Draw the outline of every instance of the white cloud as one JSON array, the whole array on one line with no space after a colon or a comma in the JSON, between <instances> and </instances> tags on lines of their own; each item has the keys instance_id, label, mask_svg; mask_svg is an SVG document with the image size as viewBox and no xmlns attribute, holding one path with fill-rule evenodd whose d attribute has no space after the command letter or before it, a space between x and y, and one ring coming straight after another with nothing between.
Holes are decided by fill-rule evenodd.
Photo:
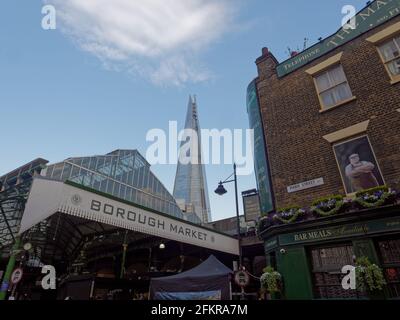
<instances>
[{"instance_id":1,"label":"white cloud","mask_svg":"<svg viewBox=\"0 0 400 320\"><path fill-rule=\"evenodd\" d=\"M180 85L190 82L197 82L207 80L210 76L210 72L199 66L197 62L201 51L209 46L226 31L233 18L233 8L234 1L224 0L44 0L44 2L54 5L57 11L58 27L67 34L84 50L98 57L108 68L127 71L144 76L153 82L160 85Z\"/></svg>"}]
</instances>

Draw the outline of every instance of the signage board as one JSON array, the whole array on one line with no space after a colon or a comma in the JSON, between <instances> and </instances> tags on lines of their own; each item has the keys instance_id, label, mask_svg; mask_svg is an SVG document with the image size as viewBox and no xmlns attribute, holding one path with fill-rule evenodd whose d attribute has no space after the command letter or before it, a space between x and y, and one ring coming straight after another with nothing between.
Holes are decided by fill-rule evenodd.
<instances>
[{"instance_id":1,"label":"signage board","mask_svg":"<svg viewBox=\"0 0 400 320\"><path fill-rule=\"evenodd\" d=\"M282 77L298 69L312 61L324 55L342 45L345 44L363 34L378 26L399 15L400 15L400 0L377 0L372 2L355 16L355 29L351 29L342 27L338 32L295 56L285 61L277 66L278 77Z\"/></svg>"},{"instance_id":2,"label":"signage board","mask_svg":"<svg viewBox=\"0 0 400 320\"><path fill-rule=\"evenodd\" d=\"M303 182L290 186L287 187L287 189L288 193L292 193L308 189L323 185L324 185L324 180L323 178L320 178L312 180L304 182Z\"/></svg>"},{"instance_id":3,"label":"signage board","mask_svg":"<svg viewBox=\"0 0 400 320\"><path fill-rule=\"evenodd\" d=\"M23 270L20 268L18 268L14 270L11 276L10 280L12 284L16 284L21 281L23 274Z\"/></svg>"},{"instance_id":4,"label":"signage board","mask_svg":"<svg viewBox=\"0 0 400 320\"><path fill-rule=\"evenodd\" d=\"M396 218L382 219L369 221L361 223L348 224L339 226L323 228L320 229L304 231L295 233L285 234L279 236L279 245L282 246L316 241L320 241L344 238L348 237L374 234L383 232L400 231L400 217Z\"/></svg>"},{"instance_id":5,"label":"signage board","mask_svg":"<svg viewBox=\"0 0 400 320\"><path fill-rule=\"evenodd\" d=\"M235 272L235 277L234 275L235 282L238 286L243 287L243 288L249 285L250 281L250 279L249 275L246 271L242 270L240 271Z\"/></svg>"},{"instance_id":6,"label":"signage board","mask_svg":"<svg viewBox=\"0 0 400 320\"><path fill-rule=\"evenodd\" d=\"M234 238L165 214L160 213L114 197L78 185L45 179L40 176L34 179L21 223L20 233L24 232L41 221L56 213L62 213L121 228L189 244L237 255L239 255L238 240Z\"/></svg>"},{"instance_id":7,"label":"signage board","mask_svg":"<svg viewBox=\"0 0 400 320\"><path fill-rule=\"evenodd\" d=\"M257 221L260 216L261 216L260 201L258 192L257 192L250 195L243 195L243 204L245 219L246 222L253 221Z\"/></svg>"},{"instance_id":8,"label":"signage board","mask_svg":"<svg viewBox=\"0 0 400 320\"><path fill-rule=\"evenodd\" d=\"M265 250L266 254L267 253L272 250L278 247L278 238L275 237L275 238L269 240L265 242L264 246Z\"/></svg>"},{"instance_id":9,"label":"signage board","mask_svg":"<svg viewBox=\"0 0 400 320\"><path fill-rule=\"evenodd\" d=\"M263 214L266 214L274 210L272 187L272 183L270 177L270 171L267 159L267 153L264 133L264 129L259 104L256 82L252 81L247 89L247 110L249 118L249 127L254 130L255 141L254 142L254 161L255 173L258 189L260 201L260 209Z\"/></svg>"}]
</instances>

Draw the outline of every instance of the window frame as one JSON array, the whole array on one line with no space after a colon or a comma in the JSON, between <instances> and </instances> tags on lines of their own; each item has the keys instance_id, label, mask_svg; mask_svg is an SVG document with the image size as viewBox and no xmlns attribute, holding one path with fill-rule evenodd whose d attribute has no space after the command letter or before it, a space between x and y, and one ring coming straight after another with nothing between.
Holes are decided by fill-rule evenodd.
<instances>
[{"instance_id":1,"label":"window frame","mask_svg":"<svg viewBox=\"0 0 400 320\"><path fill-rule=\"evenodd\" d=\"M337 107L348 103L356 99L354 95L347 77L346 73L342 64L339 61L333 64L332 64L312 75L314 84L318 97L320 105L320 113L322 113ZM320 91L317 81L318 77L325 73L328 73L329 80L331 81L331 78L328 72L338 67L341 67L343 71L346 80L324 90ZM345 84L346 82L348 86L351 94L352 95L348 98L338 102L331 106L326 106L322 98L322 94L340 86L341 85Z\"/></svg>"},{"instance_id":2,"label":"window frame","mask_svg":"<svg viewBox=\"0 0 400 320\"><path fill-rule=\"evenodd\" d=\"M388 37L385 38L376 43L375 44L377 50L382 63L384 66L390 78L390 80L391 84L395 84L400 82L400 74L394 76L390 70L388 65L393 61L400 59L400 55L390 60L386 61L384 56L381 51L381 47L390 42L395 43L395 44L398 48L400 53L400 41L400 33L396 33L398 34L393 34ZM396 38L399 38L399 41L395 41Z\"/></svg>"},{"instance_id":3,"label":"window frame","mask_svg":"<svg viewBox=\"0 0 400 320\"><path fill-rule=\"evenodd\" d=\"M379 47L383 45L384 43L389 42L390 38L392 40L396 38L396 37L400 37L400 21L399 21L380 31L367 38L366 41L371 43L375 46L381 60L390 78L390 83L393 85L399 82L400 82L400 75L398 76L393 76L387 66L384 58L381 52Z\"/></svg>"},{"instance_id":4,"label":"window frame","mask_svg":"<svg viewBox=\"0 0 400 320\"><path fill-rule=\"evenodd\" d=\"M338 170L339 171L343 187L345 191L347 197L349 197L353 198L356 196L357 192L353 192L349 193L346 191L348 191L345 184L346 178L343 174L340 166L340 162L335 151L335 147L349 142L363 138L366 138L373 156L376 163L377 169L383 181L383 185L386 185L386 181L382 171L381 166L370 139L368 133L365 132L365 133L345 138L341 140L331 143L331 148L335 158Z\"/></svg>"}]
</instances>

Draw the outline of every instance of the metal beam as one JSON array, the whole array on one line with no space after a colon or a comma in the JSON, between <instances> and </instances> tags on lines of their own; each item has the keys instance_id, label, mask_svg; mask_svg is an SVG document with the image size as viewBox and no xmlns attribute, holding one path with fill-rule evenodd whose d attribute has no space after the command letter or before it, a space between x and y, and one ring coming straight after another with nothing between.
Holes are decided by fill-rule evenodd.
<instances>
[{"instance_id":1,"label":"metal beam","mask_svg":"<svg viewBox=\"0 0 400 320\"><path fill-rule=\"evenodd\" d=\"M16 242L16 240L14 236L13 231L10 226L8 222L7 217L5 213L2 205L0 203L0 210L2 214L4 220L9 231L11 236L14 243Z\"/></svg>"}]
</instances>

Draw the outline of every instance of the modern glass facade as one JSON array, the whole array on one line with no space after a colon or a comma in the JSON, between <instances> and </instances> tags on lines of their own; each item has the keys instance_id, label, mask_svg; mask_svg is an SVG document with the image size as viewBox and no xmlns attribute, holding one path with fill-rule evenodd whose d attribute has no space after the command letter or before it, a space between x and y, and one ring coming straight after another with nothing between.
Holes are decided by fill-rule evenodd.
<instances>
[{"instance_id":1,"label":"modern glass facade","mask_svg":"<svg viewBox=\"0 0 400 320\"><path fill-rule=\"evenodd\" d=\"M203 223L207 223L211 221L211 216L205 169L202 161L201 144L201 138L199 122L197 110L197 105L196 100L190 97L189 100L187 116L186 118L185 129L189 129L194 130L197 134L198 139L197 148L197 163L182 164L180 160L178 163L173 195L176 200L184 212L187 219L194 219L199 220ZM191 150L196 147L193 143L191 146ZM181 146L187 143L189 141L183 141Z\"/></svg>"},{"instance_id":2,"label":"modern glass facade","mask_svg":"<svg viewBox=\"0 0 400 320\"><path fill-rule=\"evenodd\" d=\"M99 191L172 216L183 219L185 218L173 197L159 180L155 176L150 170L150 166L137 150L117 150L105 155L87 157L69 158L62 162L50 165L43 171L42 175L55 180L64 181L68 180ZM200 222L192 217L186 220L196 223Z\"/></svg>"}]
</instances>

